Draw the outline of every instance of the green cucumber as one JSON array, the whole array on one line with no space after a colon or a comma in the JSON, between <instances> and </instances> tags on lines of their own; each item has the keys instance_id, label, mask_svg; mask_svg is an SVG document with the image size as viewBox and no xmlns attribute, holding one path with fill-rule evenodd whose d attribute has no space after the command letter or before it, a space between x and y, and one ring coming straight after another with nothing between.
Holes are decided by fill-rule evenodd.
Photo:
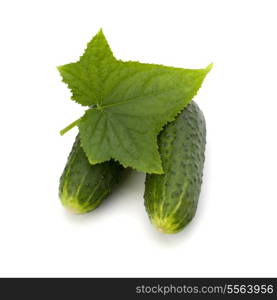
<instances>
[{"instance_id":1,"label":"green cucumber","mask_svg":"<svg viewBox=\"0 0 277 300\"><path fill-rule=\"evenodd\" d=\"M174 121L168 124L158 137L159 150L161 155L164 170L164 174L160 175L152 174L147 174L145 184L145 192L144 194L146 210L153 225L161 231L165 233L176 233L182 230L192 219L196 212L201 185L204 161L204 155L206 140L206 131L205 120L203 114L195 102L191 102L177 117Z\"/></svg>"},{"instance_id":2,"label":"green cucumber","mask_svg":"<svg viewBox=\"0 0 277 300\"><path fill-rule=\"evenodd\" d=\"M91 211L98 207L101 203L112 191L114 187L119 181L124 168L118 163L113 160L99 164L93 165L90 164L81 146L79 135L77 136L67 162L67 163L60 179L59 194L62 203L68 210L79 214Z\"/></svg>"}]
</instances>

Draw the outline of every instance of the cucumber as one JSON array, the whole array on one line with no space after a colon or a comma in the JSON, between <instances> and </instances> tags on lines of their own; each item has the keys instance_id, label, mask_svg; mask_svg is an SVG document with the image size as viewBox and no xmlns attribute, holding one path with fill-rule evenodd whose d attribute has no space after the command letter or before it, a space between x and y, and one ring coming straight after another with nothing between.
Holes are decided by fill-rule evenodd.
<instances>
[{"instance_id":1,"label":"cucumber","mask_svg":"<svg viewBox=\"0 0 277 300\"><path fill-rule=\"evenodd\" d=\"M161 133L158 138L159 149L163 165L164 174L160 175L154 174L146 174L144 200L145 198L145 207L151 222L159 230L164 233L176 233L182 230L192 219L196 212L202 180L206 139L206 131L205 120L203 114L195 102L191 102L177 117L173 122L169 123Z\"/></svg>"},{"instance_id":2,"label":"cucumber","mask_svg":"<svg viewBox=\"0 0 277 300\"><path fill-rule=\"evenodd\" d=\"M59 196L62 203L68 210L79 214L91 211L98 207L101 203L112 191L115 185L119 182L124 168L118 163L113 160L99 164L93 165L90 164L81 146L79 135L77 136L67 162L67 163L60 179L59 192Z\"/></svg>"}]
</instances>

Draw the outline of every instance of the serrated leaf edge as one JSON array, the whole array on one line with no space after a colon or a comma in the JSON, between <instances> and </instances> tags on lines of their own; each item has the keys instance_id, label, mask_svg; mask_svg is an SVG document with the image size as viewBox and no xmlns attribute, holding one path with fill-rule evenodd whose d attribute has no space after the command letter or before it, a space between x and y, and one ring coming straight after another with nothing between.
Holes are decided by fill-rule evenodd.
<instances>
[{"instance_id":1,"label":"serrated leaf edge","mask_svg":"<svg viewBox=\"0 0 277 300\"><path fill-rule=\"evenodd\" d=\"M196 89L191 98L185 105L183 108L182 108L163 125L155 130L155 137L156 135L155 143L156 149L159 154L158 137L159 134L167 124L173 122L176 118L195 97L200 89L201 89L203 83L206 76L212 68L214 64L210 63L205 69L201 69L207 71L203 74L203 78L201 83L198 89ZM117 162L125 168L130 168L134 170L148 174L164 174L164 171L162 165L162 161L160 157L159 158L162 172L161 172L154 170L152 172L143 168L137 167L136 168L130 165L123 163L117 159L113 157L112 157L108 160L90 160L85 150L84 150L89 162L93 165L101 163L108 161L113 160ZM81 136L80 135L81 147L84 149ZM81 123L82 121L82 117L80 121Z\"/></svg>"}]
</instances>

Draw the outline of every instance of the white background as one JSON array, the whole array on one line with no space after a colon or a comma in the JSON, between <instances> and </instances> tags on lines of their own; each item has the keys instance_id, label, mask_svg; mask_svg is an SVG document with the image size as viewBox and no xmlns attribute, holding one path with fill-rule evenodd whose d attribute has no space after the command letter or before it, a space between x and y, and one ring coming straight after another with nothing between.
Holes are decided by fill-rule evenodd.
<instances>
[{"instance_id":1,"label":"white background","mask_svg":"<svg viewBox=\"0 0 277 300\"><path fill-rule=\"evenodd\" d=\"M0 166L1 181L0 206L0 276L185 276L277 276L277 263L276 259L277 197L276 187L277 179L277 82L276 1L196 1L142 1L2 1L0 5L0 106L1 143ZM104 204L91 214L75 216L65 212L58 199L58 182L77 131L73 130L61 138L58 131L82 114L84 108L69 100L71 94L57 72L56 66L76 61L83 51L87 42L96 34L101 26L116 57L125 60L136 60L188 68L202 68L213 62L214 66L195 99L205 114L208 132L204 181L197 214L192 223L182 232L176 235L164 235L156 231L150 224L143 205L144 174L133 172Z\"/></svg>"}]
</instances>

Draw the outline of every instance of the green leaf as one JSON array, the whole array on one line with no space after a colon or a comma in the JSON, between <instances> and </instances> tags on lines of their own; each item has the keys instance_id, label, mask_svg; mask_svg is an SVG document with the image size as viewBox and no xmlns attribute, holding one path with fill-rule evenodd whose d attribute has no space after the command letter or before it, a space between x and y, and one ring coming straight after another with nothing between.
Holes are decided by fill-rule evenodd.
<instances>
[{"instance_id":1,"label":"green leaf","mask_svg":"<svg viewBox=\"0 0 277 300\"><path fill-rule=\"evenodd\" d=\"M157 135L166 123L173 120L178 113L190 102L200 87L203 80L211 68L211 65L204 69L192 70L162 66L153 64L145 64L137 62L122 62L114 58L102 31L100 31L89 44L84 54L78 62L59 67L63 79L72 91L72 99L83 105L90 106L81 119L68 126L65 131L77 124L79 128L82 146L91 164L104 162L112 158L118 161L125 167L131 167L139 171L161 174L163 170L157 144Z\"/></svg>"},{"instance_id":2,"label":"green leaf","mask_svg":"<svg viewBox=\"0 0 277 300\"><path fill-rule=\"evenodd\" d=\"M104 84L106 78L117 64L117 62L113 55L104 35L101 29L96 36L89 42L85 51L77 63L72 63L57 67L65 83L67 83L72 92L72 99L84 106L89 106L97 103L102 100L103 82Z\"/></svg>"}]
</instances>

